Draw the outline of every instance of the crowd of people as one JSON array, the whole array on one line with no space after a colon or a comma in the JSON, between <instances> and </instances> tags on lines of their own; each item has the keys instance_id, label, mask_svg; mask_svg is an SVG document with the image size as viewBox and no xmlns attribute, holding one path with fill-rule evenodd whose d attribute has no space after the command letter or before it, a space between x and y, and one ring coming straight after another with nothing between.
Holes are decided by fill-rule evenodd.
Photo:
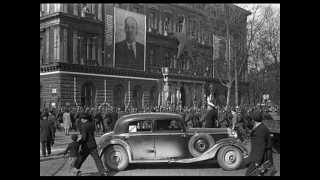
<instances>
[{"instance_id":1,"label":"crowd of people","mask_svg":"<svg viewBox=\"0 0 320 180\"><path fill-rule=\"evenodd\" d=\"M147 107L143 109L133 108L127 108L126 110L108 105L99 105L101 106L89 107L73 107L69 106L58 108L45 108L40 110L40 115L44 113L48 113L48 120L54 124L54 131L63 129L67 137L69 134L70 130L77 131L80 118L80 114L84 112L89 114L90 118L95 122L96 128L96 136L108 132L112 130L118 118L127 114L143 112L171 112L181 114L185 121L186 126L190 128L197 128L206 127L205 122L205 116L208 110L204 107L186 107L182 108L181 106L177 107L171 106L163 107L161 106ZM229 128L237 129L242 138L247 138L249 133L248 130L249 123L251 119L249 113L258 108L262 109L261 106L251 106L245 105L238 107L234 107L226 108L222 106L216 105L215 109L217 113L217 119L213 127L222 128L230 127ZM266 112L264 119L270 118ZM272 110L278 111L278 109L273 108Z\"/></svg>"}]
</instances>

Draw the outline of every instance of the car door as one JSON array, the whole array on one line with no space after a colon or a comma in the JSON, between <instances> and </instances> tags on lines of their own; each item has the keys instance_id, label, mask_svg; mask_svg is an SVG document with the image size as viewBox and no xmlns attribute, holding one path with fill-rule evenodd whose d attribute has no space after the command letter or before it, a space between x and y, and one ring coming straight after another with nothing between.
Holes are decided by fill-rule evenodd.
<instances>
[{"instance_id":1,"label":"car door","mask_svg":"<svg viewBox=\"0 0 320 180\"><path fill-rule=\"evenodd\" d=\"M165 160L169 159L174 158L178 159L187 157L188 145L187 147L186 135L185 130L180 120L176 119L158 119L160 120L155 120L155 127L154 131L155 139L155 146L156 154L155 152L156 158L155 156L156 160ZM176 121L177 123L176 122L177 127L175 128L170 128L170 125L172 121Z\"/></svg>"},{"instance_id":2,"label":"car door","mask_svg":"<svg viewBox=\"0 0 320 180\"><path fill-rule=\"evenodd\" d=\"M152 131L153 124L152 120L135 120L137 121L130 122L128 126L128 134L127 141L130 146L133 160L154 160L155 158L155 153L154 148L155 150L154 137Z\"/></svg>"}]
</instances>

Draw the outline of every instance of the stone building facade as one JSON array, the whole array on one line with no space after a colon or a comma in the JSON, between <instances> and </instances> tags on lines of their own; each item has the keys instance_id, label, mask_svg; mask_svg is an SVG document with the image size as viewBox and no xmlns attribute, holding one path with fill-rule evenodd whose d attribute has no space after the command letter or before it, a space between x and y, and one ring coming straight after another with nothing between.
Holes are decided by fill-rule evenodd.
<instances>
[{"instance_id":1,"label":"stone building facade","mask_svg":"<svg viewBox=\"0 0 320 180\"><path fill-rule=\"evenodd\" d=\"M214 44L213 34L221 39L225 38L225 8L229 9L233 17L230 26L230 33L236 43L244 50L246 42L246 18L250 13L232 4L139 4L40 4L40 107L49 106L53 103L59 105L91 105L106 103L119 107L125 107L129 105L139 108L147 106L162 105L169 102L175 104L181 102L183 106L202 105L209 86L214 90L216 98L226 95L226 89L220 84L216 74L219 68L219 63L224 61L223 55L213 60ZM142 72L134 70L114 68L112 64L112 50L108 48L106 39L112 35L112 31L106 27L112 22L113 8L115 7L146 15L146 70ZM183 25L183 18L186 29L187 48L182 52L180 57L176 58L179 42L176 33L181 32ZM246 69L240 77L240 97L247 87L246 81ZM164 82L163 67L168 67L167 81Z\"/></svg>"}]
</instances>

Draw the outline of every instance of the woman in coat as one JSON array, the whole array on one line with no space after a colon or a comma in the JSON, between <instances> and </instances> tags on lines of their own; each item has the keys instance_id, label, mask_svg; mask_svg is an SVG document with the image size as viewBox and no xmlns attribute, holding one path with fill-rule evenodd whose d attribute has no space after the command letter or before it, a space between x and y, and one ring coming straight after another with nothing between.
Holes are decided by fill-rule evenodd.
<instances>
[{"instance_id":1,"label":"woman in coat","mask_svg":"<svg viewBox=\"0 0 320 180\"><path fill-rule=\"evenodd\" d=\"M67 136L69 136L69 130L71 126L71 118L69 110L65 110L67 111L63 113L63 123L66 137Z\"/></svg>"}]
</instances>

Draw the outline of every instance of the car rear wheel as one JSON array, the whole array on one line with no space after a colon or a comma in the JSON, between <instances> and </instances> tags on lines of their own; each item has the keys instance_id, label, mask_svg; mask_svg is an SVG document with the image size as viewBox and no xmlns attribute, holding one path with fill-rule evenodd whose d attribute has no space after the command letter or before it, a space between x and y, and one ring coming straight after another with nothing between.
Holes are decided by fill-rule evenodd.
<instances>
[{"instance_id":1,"label":"car rear wheel","mask_svg":"<svg viewBox=\"0 0 320 180\"><path fill-rule=\"evenodd\" d=\"M206 134L197 134L193 136L189 139L188 148L190 153L193 157L197 157L204 153L206 151L211 147L214 145L214 140L210 135Z\"/></svg>"},{"instance_id":2,"label":"car rear wheel","mask_svg":"<svg viewBox=\"0 0 320 180\"><path fill-rule=\"evenodd\" d=\"M240 167L241 164L243 160L243 157L241 152L237 147L231 146L226 146L224 147L223 147L219 150L217 158L218 160L218 164L221 165L219 166L225 170L234 170Z\"/></svg>"},{"instance_id":3,"label":"car rear wheel","mask_svg":"<svg viewBox=\"0 0 320 180\"><path fill-rule=\"evenodd\" d=\"M117 171L121 171L127 168L129 161L127 153L123 147L119 145L114 145L107 148L103 155L103 161L105 166L107 166L107 167Z\"/></svg>"}]
</instances>

